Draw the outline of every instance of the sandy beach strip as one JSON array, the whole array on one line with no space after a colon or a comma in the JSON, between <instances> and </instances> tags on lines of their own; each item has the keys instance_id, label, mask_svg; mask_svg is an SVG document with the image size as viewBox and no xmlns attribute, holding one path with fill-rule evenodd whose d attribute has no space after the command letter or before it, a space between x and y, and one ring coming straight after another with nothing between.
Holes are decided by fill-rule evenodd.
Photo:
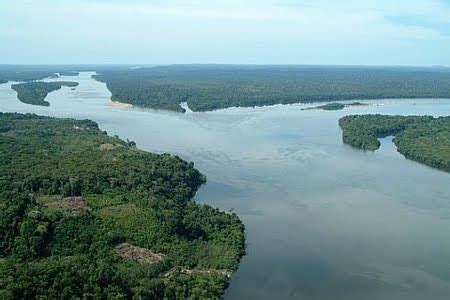
<instances>
[{"instance_id":1,"label":"sandy beach strip","mask_svg":"<svg viewBox=\"0 0 450 300\"><path fill-rule=\"evenodd\" d=\"M120 108L132 108L133 106L132 104L126 103L121 102L116 100L110 100L112 101L108 102L108 105L113 107Z\"/></svg>"}]
</instances>

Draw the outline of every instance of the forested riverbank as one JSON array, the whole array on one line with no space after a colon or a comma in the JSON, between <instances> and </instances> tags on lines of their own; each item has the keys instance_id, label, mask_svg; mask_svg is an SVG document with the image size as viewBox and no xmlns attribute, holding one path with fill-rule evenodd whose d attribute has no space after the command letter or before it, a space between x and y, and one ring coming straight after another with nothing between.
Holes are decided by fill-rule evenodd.
<instances>
[{"instance_id":1,"label":"forested riverbank","mask_svg":"<svg viewBox=\"0 0 450 300\"><path fill-rule=\"evenodd\" d=\"M147 68L103 70L93 78L105 83L112 94L113 99L139 106L183 112L180 103L185 101L193 111L206 111L230 107L248 107L281 104L321 102L362 99L413 98L450 98L450 68L377 67L289 66L211 65L173 65Z\"/></svg>"},{"instance_id":2,"label":"forested riverbank","mask_svg":"<svg viewBox=\"0 0 450 300\"><path fill-rule=\"evenodd\" d=\"M87 120L58 119L27 114L0 113L0 211L0 298L7 299L48 297L53 298L115 298L145 297L154 299L171 298L217 298L227 286L231 272L235 271L244 252L244 226L237 216L191 201L196 191L205 181L204 176L189 163L169 154L156 155L136 149L134 142L108 136L100 130L95 122Z\"/></svg>"},{"instance_id":3,"label":"forested riverbank","mask_svg":"<svg viewBox=\"0 0 450 300\"><path fill-rule=\"evenodd\" d=\"M401 116L379 115L356 115L343 117L339 120L339 124L342 129L343 142L359 149L374 151L380 147L380 143L378 139L384 137L392 135L396 137L392 140L397 147L397 150L407 158L420 162L424 164L450 172L450 117L442 117L434 118L431 116Z\"/></svg>"}]
</instances>

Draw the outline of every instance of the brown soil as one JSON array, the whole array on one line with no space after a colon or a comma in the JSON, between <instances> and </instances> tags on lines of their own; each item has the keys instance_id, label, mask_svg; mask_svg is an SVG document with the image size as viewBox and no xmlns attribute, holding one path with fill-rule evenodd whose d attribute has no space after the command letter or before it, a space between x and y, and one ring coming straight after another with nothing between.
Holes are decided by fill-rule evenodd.
<instances>
[{"instance_id":1,"label":"brown soil","mask_svg":"<svg viewBox=\"0 0 450 300\"><path fill-rule=\"evenodd\" d=\"M81 196L75 196L73 197L68 197L64 198L61 200L53 201L45 203L45 206L50 207L56 207L60 208L70 215L77 214L90 210L87 206L85 198Z\"/></svg>"},{"instance_id":2,"label":"brown soil","mask_svg":"<svg viewBox=\"0 0 450 300\"><path fill-rule=\"evenodd\" d=\"M190 275L195 273L200 274L217 274L224 275L228 277L231 277L232 273L231 271L222 269L189 269L179 268L175 267L167 272L164 276L166 277L170 277L176 273L186 275Z\"/></svg>"},{"instance_id":3,"label":"brown soil","mask_svg":"<svg viewBox=\"0 0 450 300\"><path fill-rule=\"evenodd\" d=\"M18 134L14 131L6 131L8 132L4 132L0 133L0 135L11 137L16 137L17 135Z\"/></svg>"},{"instance_id":4,"label":"brown soil","mask_svg":"<svg viewBox=\"0 0 450 300\"><path fill-rule=\"evenodd\" d=\"M106 143L99 145L99 149L103 151L111 150L115 148L116 146L110 143Z\"/></svg>"},{"instance_id":5,"label":"brown soil","mask_svg":"<svg viewBox=\"0 0 450 300\"><path fill-rule=\"evenodd\" d=\"M157 253L153 253L150 249L143 248L126 243L121 243L115 247L116 252L118 253L120 257L136 261L142 264L152 264L160 261L164 259L165 255Z\"/></svg>"}]
</instances>

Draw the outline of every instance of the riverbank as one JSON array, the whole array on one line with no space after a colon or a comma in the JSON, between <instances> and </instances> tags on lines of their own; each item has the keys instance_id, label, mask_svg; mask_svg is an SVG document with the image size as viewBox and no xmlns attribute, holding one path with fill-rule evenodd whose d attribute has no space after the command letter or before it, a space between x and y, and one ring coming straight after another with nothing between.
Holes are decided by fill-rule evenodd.
<instances>
[{"instance_id":1,"label":"riverbank","mask_svg":"<svg viewBox=\"0 0 450 300\"><path fill-rule=\"evenodd\" d=\"M121 102L117 100L111 100L108 102L108 106L117 108L121 108L125 109L132 108L133 106L132 104Z\"/></svg>"}]
</instances>

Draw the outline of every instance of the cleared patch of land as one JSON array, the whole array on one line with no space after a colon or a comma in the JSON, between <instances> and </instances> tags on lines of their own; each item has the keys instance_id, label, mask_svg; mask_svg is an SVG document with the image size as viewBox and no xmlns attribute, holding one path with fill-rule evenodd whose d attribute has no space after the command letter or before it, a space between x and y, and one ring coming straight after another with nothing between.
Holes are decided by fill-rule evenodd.
<instances>
[{"instance_id":1,"label":"cleared patch of land","mask_svg":"<svg viewBox=\"0 0 450 300\"><path fill-rule=\"evenodd\" d=\"M100 144L99 147L100 150L105 151L112 150L120 146L121 145L118 145L110 143L102 143L104 144Z\"/></svg>"},{"instance_id":2,"label":"cleared patch of land","mask_svg":"<svg viewBox=\"0 0 450 300\"><path fill-rule=\"evenodd\" d=\"M60 200L52 201L48 201L44 203L44 206L52 208L55 208L62 211L64 214L68 215L72 215L79 214L85 212L90 209L87 206L85 197L79 196L73 196L71 197L66 197Z\"/></svg>"},{"instance_id":3,"label":"cleared patch of land","mask_svg":"<svg viewBox=\"0 0 450 300\"><path fill-rule=\"evenodd\" d=\"M158 253L153 253L151 250L144 248L132 245L128 243L122 243L114 247L119 256L125 259L136 261L142 264L151 264L162 261L164 259L165 255Z\"/></svg>"}]
</instances>

